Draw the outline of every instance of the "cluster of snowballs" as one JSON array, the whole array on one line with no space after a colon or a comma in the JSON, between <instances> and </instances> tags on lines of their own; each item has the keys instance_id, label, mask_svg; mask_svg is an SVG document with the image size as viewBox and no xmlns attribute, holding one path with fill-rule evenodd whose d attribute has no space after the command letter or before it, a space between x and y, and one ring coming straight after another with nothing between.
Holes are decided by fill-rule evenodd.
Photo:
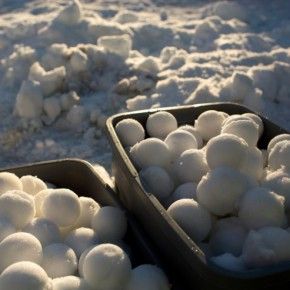
<instances>
[{"instance_id":1,"label":"cluster of snowballs","mask_svg":"<svg viewBox=\"0 0 290 290\"><path fill-rule=\"evenodd\" d=\"M61 188L56 188L52 185L44 183L40 178L28 175L18 178L15 174L7 172L1 172L0 178L0 289L19 290L84 290L105 289L110 290L157 289L169 289L169 283L163 271L156 266L147 264L141 265L132 270L129 254L130 250L127 244L122 240L126 232L127 222L124 212L117 207L107 206L102 207L90 197L78 197L72 190Z\"/></svg>"},{"instance_id":2,"label":"cluster of snowballs","mask_svg":"<svg viewBox=\"0 0 290 290\"><path fill-rule=\"evenodd\" d=\"M146 122L146 131L140 123L133 119L125 119L116 124L116 132L138 170L141 181L147 191L153 193L166 208L168 213L186 233L204 252L208 259L220 266L233 271L242 271L275 264L284 261L290 261L290 134L282 134L275 137L269 142L267 149L259 149L257 145L264 129L262 119L255 114L251 113L229 115L220 111L210 110L202 113L194 122L194 126L188 124L179 126L175 117L170 112L160 111L149 115Z\"/></svg>"}]
</instances>

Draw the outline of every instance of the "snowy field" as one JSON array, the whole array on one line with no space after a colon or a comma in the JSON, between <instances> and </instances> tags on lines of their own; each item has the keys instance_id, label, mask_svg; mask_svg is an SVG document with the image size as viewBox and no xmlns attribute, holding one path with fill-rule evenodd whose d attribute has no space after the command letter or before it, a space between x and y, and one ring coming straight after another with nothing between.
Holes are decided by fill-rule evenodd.
<instances>
[{"instance_id":1,"label":"snowy field","mask_svg":"<svg viewBox=\"0 0 290 290\"><path fill-rule=\"evenodd\" d=\"M232 101L244 104L268 117L285 128L290 130L290 1L267 1L249 0L228 2L224 1L164 0L115 0L73 2L61 0L46 1L0 0L0 119L0 163L1 167L43 160L71 157L83 158L93 163L100 163L109 169L111 156L110 149L103 130L106 118L114 113L146 108L218 101Z\"/></svg>"}]
</instances>

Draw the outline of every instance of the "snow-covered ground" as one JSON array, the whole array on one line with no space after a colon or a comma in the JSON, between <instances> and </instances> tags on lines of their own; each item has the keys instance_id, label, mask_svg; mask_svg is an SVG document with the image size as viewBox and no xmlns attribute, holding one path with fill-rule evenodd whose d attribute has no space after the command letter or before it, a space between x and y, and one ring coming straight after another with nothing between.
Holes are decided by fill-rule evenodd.
<instances>
[{"instance_id":1,"label":"snow-covered ground","mask_svg":"<svg viewBox=\"0 0 290 290\"><path fill-rule=\"evenodd\" d=\"M106 117L119 112L154 107L216 101L232 101L242 103L262 113L285 128L290 129L290 1L276 1L243 0L239 1L149 0L108 0L98 1L88 0L71 2L63 0L41 1L0 0L0 163L1 167L43 160L70 157L83 158L93 163L97 162L110 169L110 149L103 130Z\"/></svg>"}]
</instances>

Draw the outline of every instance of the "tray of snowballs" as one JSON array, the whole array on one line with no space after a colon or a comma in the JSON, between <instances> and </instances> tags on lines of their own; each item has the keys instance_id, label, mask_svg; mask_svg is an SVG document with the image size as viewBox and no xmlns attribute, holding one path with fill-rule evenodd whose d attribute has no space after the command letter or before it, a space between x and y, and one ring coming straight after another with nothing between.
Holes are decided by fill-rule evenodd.
<instances>
[{"instance_id":1,"label":"tray of snowballs","mask_svg":"<svg viewBox=\"0 0 290 290\"><path fill-rule=\"evenodd\" d=\"M157 265L159 261L139 226L120 204L111 188L100 177L89 163L75 159L66 159L57 161L38 163L22 167L7 169L0 171L0 290L125 290L148 289L170 289L171 285L163 271Z\"/></svg>"},{"instance_id":2,"label":"tray of snowballs","mask_svg":"<svg viewBox=\"0 0 290 290\"><path fill-rule=\"evenodd\" d=\"M212 103L178 107L146 110L116 115L107 120L107 130L113 151L112 169L122 202L140 221L167 261L183 278L192 288L213 289L279 289L290 287L290 221L288 212L290 205L290 135L284 130L267 119L240 105L231 103Z\"/></svg>"}]
</instances>

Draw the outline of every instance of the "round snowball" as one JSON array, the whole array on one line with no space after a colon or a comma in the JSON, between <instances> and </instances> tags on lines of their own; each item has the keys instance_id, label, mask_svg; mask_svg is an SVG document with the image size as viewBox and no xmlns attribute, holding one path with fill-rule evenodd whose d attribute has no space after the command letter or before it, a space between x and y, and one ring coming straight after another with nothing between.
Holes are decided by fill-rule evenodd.
<instances>
[{"instance_id":1,"label":"round snowball","mask_svg":"<svg viewBox=\"0 0 290 290\"><path fill-rule=\"evenodd\" d=\"M201 179L207 172L208 170L208 166L205 157L204 151L202 150L195 149L191 149L183 152L177 160L174 165L174 171L176 174L180 182L184 183L189 182L194 182L198 183Z\"/></svg>"},{"instance_id":2,"label":"round snowball","mask_svg":"<svg viewBox=\"0 0 290 290\"><path fill-rule=\"evenodd\" d=\"M96 233L92 229L83 227L74 230L66 237L65 242L68 246L72 248L77 256L78 258L82 254L84 250L85 250L89 247L97 244L98 242L98 238Z\"/></svg>"},{"instance_id":3,"label":"round snowball","mask_svg":"<svg viewBox=\"0 0 290 290\"><path fill-rule=\"evenodd\" d=\"M130 150L130 155L133 160L135 164L141 168L144 168L150 166L158 166L163 167L167 166L170 162L170 152L168 146L162 140L155 138L148 138L134 145Z\"/></svg>"},{"instance_id":4,"label":"round snowball","mask_svg":"<svg viewBox=\"0 0 290 290\"><path fill-rule=\"evenodd\" d=\"M206 150L206 158L208 165L211 169L221 166L228 166L239 169L244 161L247 157L248 151L248 146L246 142L242 139L234 135L230 134L222 134L213 138L207 143Z\"/></svg>"},{"instance_id":5,"label":"round snowball","mask_svg":"<svg viewBox=\"0 0 290 290\"><path fill-rule=\"evenodd\" d=\"M79 259L78 266L78 273L82 278L83 276L83 266L86 255L94 248L97 246L95 245L89 247L85 250L84 250Z\"/></svg>"},{"instance_id":6,"label":"round snowball","mask_svg":"<svg viewBox=\"0 0 290 290\"><path fill-rule=\"evenodd\" d=\"M166 138L164 142L166 143L170 151L172 160L174 160L180 156L183 152L189 149L197 149L197 142L194 136L188 132L183 130L178 130L171 132Z\"/></svg>"},{"instance_id":7,"label":"round snowball","mask_svg":"<svg viewBox=\"0 0 290 290\"><path fill-rule=\"evenodd\" d=\"M151 166L141 170L139 174L141 181L146 190L154 195L156 198L161 200L169 196L171 192L172 192L174 188L174 184L169 175L163 168L155 166Z\"/></svg>"},{"instance_id":8,"label":"round snowball","mask_svg":"<svg viewBox=\"0 0 290 290\"><path fill-rule=\"evenodd\" d=\"M43 256L41 243L32 235L27 233L19 232L11 235L5 238L0 244L0 254L1 258L0 263L0 272L1 272L10 265L17 262L24 261L30 261L35 263L40 264Z\"/></svg>"},{"instance_id":9,"label":"round snowball","mask_svg":"<svg viewBox=\"0 0 290 290\"><path fill-rule=\"evenodd\" d=\"M246 270L245 266L241 257L237 257L230 253L224 253L224 254L217 256L211 258L211 261L220 267L231 271L242 271Z\"/></svg>"},{"instance_id":10,"label":"round snowball","mask_svg":"<svg viewBox=\"0 0 290 290\"><path fill-rule=\"evenodd\" d=\"M15 190L22 190L22 184L20 180L15 174L7 172L1 172L0 175L0 195L8 191Z\"/></svg>"},{"instance_id":11,"label":"round snowball","mask_svg":"<svg viewBox=\"0 0 290 290\"><path fill-rule=\"evenodd\" d=\"M269 155L271 151L278 142L288 140L290 141L290 134L281 134L279 135L278 135L273 138L272 138L267 147L267 151Z\"/></svg>"},{"instance_id":12,"label":"round snowball","mask_svg":"<svg viewBox=\"0 0 290 290\"><path fill-rule=\"evenodd\" d=\"M162 111L163 112L159 112L149 115L149 116L146 123L146 129L149 135L149 136L158 138L163 139L171 132L177 129L178 124L175 118L172 114L168 112Z\"/></svg>"},{"instance_id":13,"label":"round snowball","mask_svg":"<svg viewBox=\"0 0 290 290\"><path fill-rule=\"evenodd\" d=\"M13 190L5 193L0 196L0 210L1 216L9 219L16 228L21 229L32 220L35 214L35 209L33 197L26 193L22 191L18 190Z\"/></svg>"},{"instance_id":14,"label":"round snowball","mask_svg":"<svg viewBox=\"0 0 290 290\"><path fill-rule=\"evenodd\" d=\"M199 116L195 122L195 127L198 131L204 140L207 141L216 136L220 133L222 125L222 124L227 117L223 112L219 112L214 110L209 110L205 112L204 112L200 115Z\"/></svg>"},{"instance_id":15,"label":"round snowball","mask_svg":"<svg viewBox=\"0 0 290 290\"><path fill-rule=\"evenodd\" d=\"M168 290L171 288L168 280L166 276L162 270L156 266L154 265L145 264L137 267L132 271L131 277L128 284L126 289L129 290Z\"/></svg>"},{"instance_id":16,"label":"round snowball","mask_svg":"<svg viewBox=\"0 0 290 290\"><path fill-rule=\"evenodd\" d=\"M100 205L94 200L92 198L81 196L79 199L81 208L81 212L79 217L75 225L75 227L90 227L91 225L91 221L94 214L100 209Z\"/></svg>"},{"instance_id":17,"label":"round snowball","mask_svg":"<svg viewBox=\"0 0 290 290\"><path fill-rule=\"evenodd\" d=\"M131 146L132 146L139 142L145 138L145 132L143 126L137 121L133 119L129 118L119 121L115 129L118 136L121 142L124 147Z\"/></svg>"},{"instance_id":18,"label":"round snowball","mask_svg":"<svg viewBox=\"0 0 290 290\"><path fill-rule=\"evenodd\" d=\"M77 268L77 258L73 250L64 244L59 243L51 244L44 248L43 253L43 257L42 266L44 270L45 270L49 277L54 278L72 275L76 272Z\"/></svg>"},{"instance_id":19,"label":"round snowball","mask_svg":"<svg viewBox=\"0 0 290 290\"><path fill-rule=\"evenodd\" d=\"M52 290L52 283L43 269L38 265L31 262L26 261L22 262L19 262L12 265L5 269L5 271L1 274L0 279L0 289L13 290Z\"/></svg>"},{"instance_id":20,"label":"round snowball","mask_svg":"<svg viewBox=\"0 0 290 290\"><path fill-rule=\"evenodd\" d=\"M40 179L34 176L28 175L21 177L20 179L22 183L23 189L23 191L31 195L35 195L39 192L47 188L46 184Z\"/></svg>"},{"instance_id":21,"label":"round snowball","mask_svg":"<svg viewBox=\"0 0 290 290\"><path fill-rule=\"evenodd\" d=\"M234 212L236 204L241 195L249 189L255 185L248 177L236 170L232 168L228 167L219 167L207 173L201 180L197 187L197 198L198 202L206 208L212 213L218 216L223 216Z\"/></svg>"},{"instance_id":22,"label":"round snowball","mask_svg":"<svg viewBox=\"0 0 290 290\"><path fill-rule=\"evenodd\" d=\"M109 242L121 240L125 235L127 228L127 222L125 214L121 209L114 207L110 206L106 206L101 208L94 214L92 221L92 227L97 234L100 241L105 242Z\"/></svg>"},{"instance_id":23,"label":"round snowball","mask_svg":"<svg viewBox=\"0 0 290 290\"><path fill-rule=\"evenodd\" d=\"M222 133L226 133L235 135L245 140L248 145L251 146L256 146L259 138L259 128L257 124L252 120L248 119L250 120L237 120L223 126L221 132Z\"/></svg>"},{"instance_id":24,"label":"round snowball","mask_svg":"<svg viewBox=\"0 0 290 290\"><path fill-rule=\"evenodd\" d=\"M203 140L202 137L196 128L190 125L182 125L184 126L180 126L178 129L186 131L192 134L195 138L197 142L197 145L199 149L202 148L203 144Z\"/></svg>"},{"instance_id":25,"label":"round snowball","mask_svg":"<svg viewBox=\"0 0 290 290\"><path fill-rule=\"evenodd\" d=\"M74 276L66 276L64 277L53 279L52 284L53 282L53 290L92 290L90 286L88 285L84 279Z\"/></svg>"},{"instance_id":26,"label":"round snowball","mask_svg":"<svg viewBox=\"0 0 290 290\"><path fill-rule=\"evenodd\" d=\"M263 122L261 118L257 115L253 113L245 113L241 115L244 116L251 118L249 119L251 119L258 125L259 135L260 137L263 134L264 128Z\"/></svg>"},{"instance_id":27,"label":"round snowball","mask_svg":"<svg viewBox=\"0 0 290 290\"><path fill-rule=\"evenodd\" d=\"M35 216L40 217L42 216L42 209L43 201L47 195L51 193L54 190L52 189L45 189L37 193L34 197L35 211L36 211Z\"/></svg>"},{"instance_id":28,"label":"round snowball","mask_svg":"<svg viewBox=\"0 0 290 290\"><path fill-rule=\"evenodd\" d=\"M270 169L273 170L279 169L280 167L284 167L288 172L290 169L290 140L285 140L277 143L276 144L270 152L268 160L268 164Z\"/></svg>"},{"instance_id":29,"label":"round snowball","mask_svg":"<svg viewBox=\"0 0 290 290\"><path fill-rule=\"evenodd\" d=\"M130 278L131 272L131 264L130 260L126 254L122 249L115 245L109 244L103 244L98 246L97 246L89 252L85 258L83 265L83 270L84 278L88 284L92 287L96 285L101 289L122 289L128 282Z\"/></svg>"},{"instance_id":30,"label":"round snowball","mask_svg":"<svg viewBox=\"0 0 290 290\"><path fill-rule=\"evenodd\" d=\"M284 197L278 195L273 192L269 189L260 187L256 187L248 191L243 195L239 204L239 210L238 215L242 222L250 229L257 229L268 226L274 226L281 227L286 219L284 211Z\"/></svg>"},{"instance_id":31,"label":"round snowball","mask_svg":"<svg viewBox=\"0 0 290 290\"><path fill-rule=\"evenodd\" d=\"M16 228L14 226L7 218L1 217L0 218L0 242L7 237L12 234L16 232Z\"/></svg>"},{"instance_id":32,"label":"round snowball","mask_svg":"<svg viewBox=\"0 0 290 290\"><path fill-rule=\"evenodd\" d=\"M237 114L233 114L235 115L230 115L229 117L225 119L222 125L222 127L227 125L235 121L242 120L252 120L252 119L246 116Z\"/></svg>"},{"instance_id":33,"label":"round snowball","mask_svg":"<svg viewBox=\"0 0 290 290\"><path fill-rule=\"evenodd\" d=\"M52 243L54 243L59 242L61 238L59 229L56 224L49 220L44 218L34 218L23 230L23 231L31 234L37 238L39 240L43 247L44 247Z\"/></svg>"},{"instance_id":34,"label":"round snowball","mask_svg":"<svg viewBox=\"0 0 290 290\"><path fill-rule=\"evenodd\" d=\"M211 216L209 212L195 201L191 199L182 199L173 203L167 210L168 213L177 223L194 242L199 242L205 239L208 235L211 229L212 224L211 220Z\"/></svg>"},{"instance_id":35,"label":"round snowball","mask_svg":"<svg viewBox=\"0 0 290 290\"><path fill-rule=\"evenodd\" d=\"M49 194L44 197L42 208L43 216L51 220L59 226L64 227L75 224L80 215L81 209L79 200L77 195L72 191L68 189L55 189Z\"/></svg>"}]
</instances>

